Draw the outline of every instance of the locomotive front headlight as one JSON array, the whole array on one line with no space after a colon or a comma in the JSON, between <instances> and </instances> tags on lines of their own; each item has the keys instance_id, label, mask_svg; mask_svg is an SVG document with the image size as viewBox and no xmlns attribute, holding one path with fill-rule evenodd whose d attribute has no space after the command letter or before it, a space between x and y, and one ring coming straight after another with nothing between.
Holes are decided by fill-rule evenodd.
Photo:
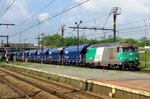
<instances>
[{"instance_id":1,"label":"locomotive front headlight","mask_svg":"<svg viewBox=\"0 0 150 99\"><path fill-rule=\"evenodd\" d=\"M138 60L138 58L135 58L135 60Z\"/></svg>"}]
</instances>

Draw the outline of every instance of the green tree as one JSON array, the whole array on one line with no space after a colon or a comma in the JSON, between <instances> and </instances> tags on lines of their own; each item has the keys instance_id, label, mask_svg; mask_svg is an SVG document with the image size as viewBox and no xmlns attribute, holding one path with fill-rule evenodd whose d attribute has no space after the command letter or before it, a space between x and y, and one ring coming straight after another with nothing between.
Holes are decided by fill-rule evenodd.
<instances>
[{"instance_id":1,"label":"green tree","mask_svg":"<svg viewBox=\"0 0 150 99\"><path fill-rule=\"evenodd\" d=\"M61 47L63 42L62 41L62 36L61 36L57 34L53 34L55 35L50 35L43 37L43 38L40 42L40 44L42 44L46 46L55 47ZM150 46L150 41L149 39L144 37L139 40L137 40L130 38L124 39L117 37L116 40L116 42L124 42L129 43L129 42L134 44L140 47L144 47L145 46L145 42L146 40L146 45L149 46ZM92 39L88 39L84 36L82 36L79 41L80 41L80 44L91 44L106 43L113 43L114 41L114 39L112 38L108 38L101 40ZM77 45L78 44L77 40L79 40L75 37L64 37L64 44L62 45L67 46Z\"/></svg>"},{"instance_id":2,"label":"green tree","mask_svg":"<svg viewBox=\"0 0 150 99\"><path fill-rule=\"evenodd\" d=\"M138 45L138 46L143 47L146 45L146 46L150 46L150 40L148 38L144 37L143 37L139 40Z\"/></svg>"},{"instance_id":3,"label":"green tree","mask_svg":"<svg viewBox=\"0 0 150 99\"><path fill-rule=\"evenodd\" d=\"M50 35L43 37L43 38L40 42L40 44L42 44L46 46L55 47L60 47L61 45L61 36L57 34L55 34L51 36Z\"/></svg>"},{"instance_id":4,"label":"green tree","mask_svg":"<svg viewBox=\"0 0 150 99\"><path fill-rule=\"evenodd\" d=\"M114 42L114 38L108 38L101 40L100 43L113 43ZM116 38L116 42L121 42L122 39L118 37Z\"/></svg>"},{"instance_id":5,"label":"green tree","mask_svg":"<svg viewBox=\"0 0 150 99\"><path fill-rule=\"evenodd\" d=\"M135 44L136 45L138 46L138 41L134 39L130 38L125 38L127 39L122 39L122 42Z\"/></svg>"}]
</instances>

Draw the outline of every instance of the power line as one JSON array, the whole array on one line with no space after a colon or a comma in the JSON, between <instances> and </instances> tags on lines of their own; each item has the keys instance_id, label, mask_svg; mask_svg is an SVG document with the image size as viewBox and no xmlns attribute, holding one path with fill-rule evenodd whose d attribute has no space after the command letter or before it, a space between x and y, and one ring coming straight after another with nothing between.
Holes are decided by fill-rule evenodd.
<instances>
[{"instance_id":1,"label":"power line","mask_svg":"<svg viewBox=\"0 0 150 99\"><path fill-rule=\"evenodd\" d=\"M76 30L73 30L69 32L66 34L70 34L74 32Z\"/></svg>"},{"instance_id":2,"label":"power line","mask_svg":"<svg viewBox=\"0 0 150 99\"><path fill-rule=\"evenodd\" d=\"M50 1L46 6L45 6L39 10L29 17L18 24L17 25L23 24L23 23L32 18L40 12L52 4L55 0Z\"/></svg>"},{"instance_id":3,"label":"power line","mask_svg":"<svg viewBox=\"0 0 150 99\"><path fill-rule=\"evenodd\" d=\"M0 16L1 19L10 8L13 4L15 1L16 0L12 0L12 3L10 0L10 3L9 3L7 8L6 9Z\"/></svg>"},{"instance_id":4,"label":"power line","mask_svg":"<svg viewBox=\"0 0 150 99\"><path fill-rule=\"evenodd\" d=\"M106 16L110 13L106 13L108 14L98 16L92 19L87 20L82 23L84 24L90 22L99 18L101 18Z\"/></svg>"},{"instance_id":5,"label":"power line","mask_svg":"<svg viewBox=\"0 0 150 99\"><path fill-rule=\"evenodd\" d=\"M105 23L104 23L103 27L105 27L106 23L107 25L108 20L112 13L112 12L111 10L107 18Z\"/></svg>"},{"instance_id":6,"label":"power line","mask_svg":"<svg viewBox=\"0 0 150 99\"><path fill-rule=\"evenodd\" d=\"M97 19L100 18L107 16L109 13L102 15L96 17L92 19L85 20L82 24L88 23ZM71 32L69 34L73 32L71 30ZM74 31L74 30L73 29L73 31Z\"/></svg>"},{"instance_id":7,"label":"power line","mask_svg":"<svg viewBox=\"0 0 150 99\"><path fill-rule=\"evenodd\" d=\"M117 31L123 31L136 29L143 28L146 26L139 26L135 27L127 28L119 30ZM150 25L146 25L149 26L150 26Z\"/></svg>"},{"instance_id":8,"label":"power line","mask_svg":"<svg viewBox=\"0 0 150 99\"><path fill-rule=\"evenodd\" d=\"M118 31L119 34L130 32L136 32L145 31L145 29L138 29L136 30L130 30L122 32ZM146 30L150 30L150 29L146 29Z\"/></svg>"},{"instance_id":9,"label":"power line","mask_svg":"<svg viewBox=\"0 0 150 99\"><path fill-rule=\"evenodd\" d=\"M137 23L142 21L145 20L150 20L150 18L146 18L148 19L143 19L135 21L127 22L129 23L119 24L119 26L121 26L131 24Z\"/></svg>"},{"instance_id":10,"label":"power line","mask_svg":"<svg viewBox=\"0 0 150 99\"><path fill-rule=\"evenodd\" d=\"M35 27L38 25L43 23L58 16L73 9L74 8L75 8L89 1L90 0L83 0L85 1L80 1L74 4L69 7L64 9L58 13L55 14L41 22L30 27L20 32L22 33ZM10 36L10 38L11 38L19 34L20 33L16 33L16 34Z\"/></svg>"},{"instance_id":11,"label":"power line","mask_svg":"<svg viewBox=\"0 0 150 99\"><path fill-rule=\"evenodd\" d=\"M2 7L0 11L0 15L3 11L3 9L5 5L6 1L7 0L4 0Z\"/></svg>"}]
</instances>

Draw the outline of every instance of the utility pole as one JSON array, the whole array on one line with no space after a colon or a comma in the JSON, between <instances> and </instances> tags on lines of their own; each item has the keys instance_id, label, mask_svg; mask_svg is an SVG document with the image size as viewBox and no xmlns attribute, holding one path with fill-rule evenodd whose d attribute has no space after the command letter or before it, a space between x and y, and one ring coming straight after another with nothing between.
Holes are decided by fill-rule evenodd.
<instances>
[{"instance_id":1,"label":"utility pole","mask_svg":"<svg viewBox=\"0 0 150 99\"><path fill-rule=\"evenodd\" d=\"M64 48L64 34L65 28L64 30L65 25L62 25L61 31L62 33L62 48Z\"/></svg>"},{"instance_id":2,"label":"utility pole","mask_svg":"<svg viewBox=\"0 0 150 99\"><path fill-rule=\"evenodd\" d=\"M97 30L110 31L108 30L113 31L114 35L113 33L114 42L116 42L116 23L117 15L120 15L121 13L121 9L118 7L114 7L111 12L112 14L113 12L113 29L108 28L104 28L103 26L103 28L91 27L68 27L70 28L77 29L81 29L94 30L96 31ZM105 35L105 34L104 33L104 35Z\"/></svg>"},{"instance_id":3,"label":"utility pole","mask_svg":"<svg viewBox=\"0 0 150 99\"><path fill-rule=\"evenodd\" d=\"M21 31L19 34L19 41L21 44Z\"/></svg>"},{"instance_id":4,"label":"utility pole","mask_svg":"<svg viewBox=\"0 0 150 99\"><path fill-rule=\"evenodd\" d=\"M43 39L44 35L44 33L41 33L41 41ZM41 48L43 51L43 41L41 42L42 44L42 48Z\"/></svg>"},{"instance_id":5,"label":"utility pole","mask_svg":"<svg viewBox=\"0 0 150 99\"><path fill-rule=\"evenodd\" d=\"M7 35L3 36L0 36L1 37L6 37L7 39L7 45L6 43L5 48L6 54L5 52L6 61L7 63L9 58L8 57L8 56L10 48L9 41L9 36ZM9 27L7 26L14 26L16 24L12 24L0 23L0 27L2 25Z\"/></svg>"},{"instance_id":6,"label":"utility pole","mask_svg":"<svg viewBox=\"0 0 150 99\"><path fill-rule=\"evenodd\" d=\"M0 35L0 37L5 37L7 40L7 45L5 46L9 45L9 36L7 35Z\"/></svg>"},{"instance_id":7,"label":"utility pole","mask_svg":"<svg viewBox=\"0 0 150 99\"><path fill-rule=\"evenodd\" d=\"M24 51L26 47L25 48L26 41L26 37L24 40Z\"/></svg>"},{"instance_id":8,"label":"utility pole","mask_svg":"<svg viewBox=\"0 0 150 99\"><path fill-rule=\"evenodd\" d=\"M26 37L24 40L24 46L23 50L24 48L23 59L25 63L26 57L25 51L26 49L26 45L25 47L26 41Z\"/></svg>"},{"instance_id":9,"label":"utility pole","mask_svg":"<svg viewBox=\"0 0 150 99\"><path fill-rule=\"evenodd\" d=\"M39 43L40 39L41 39L39 35L38 36L38 37L34 39L37 39L38 43L38 50L39 48Z\"/></svg>"},{"instance_id":10,"label":"utility pole","mask_svg":"<svg viewBox=\"0 0 150 99\"><path fill-rule=\"evenodd\" d=\"M62 30L62 42L61 40L62 44L62 50L64 51L64 34L65 28L64 30L65 25L62 25L61 32ZM62 59L62 64L64 64L64 52L62 54L62 58L61 61Z\"/></svg>"},{"instance_id":11,"label":"utility pole","mask_svg":"<svg viewBox=\"0 0 150 99\"><path fill-rule=\"evenodd\" d=\"M145 48L146 46L147 39L146 36L146 27L147 25L145 20L144 19L145 29ZM145 49L145 69L147 66L147 51Z\"/></svg>"},{"instance_id":12,"label":"utility pole","mask_svg":"<svg viewBox=\"0 0 150 99\"><path fill-rule=\"evenodd\" d=\"M118 7L114 7L112 10L113 16L113 30L114 36L113 34L114 42L116 42L116 23L117 15L120 15L122 13L120 11L122 10Z\"/></svg>"},{"instance_id":13,"label":"utility pole","mask_svg":"<svg viewBox=\"0 0 150 99\"><path fill-rule=\"evenodd\" d=\"M10 50L9 40L9 36L7 35L0 35L0 37L5 37L7 39L7 43L4 45L5 53L6 62L8 62L8 59L10 58L8 58Z\"/></svg>"},{"instance_id":14,"label":"utility pole","mask_svg":"<svg viewBox=\"0 0 150 99\"><path fill-rule=\"evenodd\" d=\"M75 22L75 24L78 26L74 27L68 27L70 28L77 29L77 58L76 56L77 60L77 66L79 66L79 43L80 45L79 38L79 31L80 27L79 27L82 22L81 19L79 23Z\"/></svg>"},{"instance_id":15,"label":"utility pole","mask_svg":"<svg viewBox=\"0 0 150 99\"><path fill-rule=\"evenodd\" d=\"M12 24L0 23L0 27L2 25L9 27L7 26L14 26L16 24ZM9 36L8 35L6 36L0 36L1 37L6 37L7 39L7 46L9 42L8 40Z\"/></svg>"}]
</instances>

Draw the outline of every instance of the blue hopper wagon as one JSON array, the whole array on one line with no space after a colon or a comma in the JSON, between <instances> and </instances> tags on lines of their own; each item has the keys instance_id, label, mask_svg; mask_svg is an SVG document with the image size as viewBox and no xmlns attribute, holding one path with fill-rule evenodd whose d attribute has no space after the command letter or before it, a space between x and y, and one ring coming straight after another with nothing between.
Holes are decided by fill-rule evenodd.
<instances>
[{"instance_id":1,"label":"blue hopper wagon","mask_svg":"<svg viewBox=\"0 0 150 99\"><path fill-rule=\"evenodd\" d=\"M50 48L48 48L43 50L42 50L40 54L40 60L45 63L48 63L48 59L49 53Z\"/></svg>"},{"instance_id":2,"label":"blue hopper wagon","mask_svg":"<svg viewBox=\"0 0 150 99\"><path fill-rule=\"evenodd\" d=\"M30 50L29 53L29 61L34 62L36 61L37 55L37 51L39 50Z\"/></svg>"},{"instance_id":3,"label":"blue hopper wagon","mask_svg":"<svg viewBox=\"0 0 150 99\"><path fill-rule=\"evenodd\" d=\"M61 49L57 48L53 48L49 50L48 53L48 61L54 63L60 63L61 61L62 56L61 58L62 54L61 56L62 53L62 49L60 48Z\"/></svg>"},{"instance_id":4,"label":"blue hopper wagon","mask_svg":"<svg viewBox=\"0 0 150 99\"><path fill-rule=\"evenodd\" d=\"M84 64L85 63L85 59L86 51L87 47L91 46L89 44L85 44L83 45L79 45L79 53L77 50L77 46L71 46L64 49L64 56L65 60L64 58L66 64L69 64L76 65L76 64L78 61L79 59L79 64Z\"/></svg>"}]
</instances>

